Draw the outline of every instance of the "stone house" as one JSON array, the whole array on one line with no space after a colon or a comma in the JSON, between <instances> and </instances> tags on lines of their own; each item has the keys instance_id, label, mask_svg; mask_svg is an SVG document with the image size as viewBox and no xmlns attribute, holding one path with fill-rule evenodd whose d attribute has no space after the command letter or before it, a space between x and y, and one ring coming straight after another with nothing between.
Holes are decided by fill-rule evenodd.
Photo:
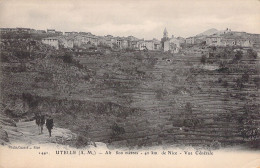
<instances>
[{"instance_id":1,"label":"stone house","mask_svg":"<svg viewBox=\"0 0 260 168\"><path fill-rule=\"evenodd\" d=\"M206 38L206 44L210 46L236 46L247 47L251 47L253 46L251 41L249 39L239 36L241 37L231 36L210 36Z\"/></svg>"},{"instance_id":2,"label":"stone house","mask_svg":"<svg viewBox=\"0 0 260 168\"><path fill-rule=\"evenodd\" d=\"M69 35L68 37L73 39L74 41L74 46L80 47L84 46L82 45L91 44L97 46L98 44L98 37L93 35Z\"/></svg>"},{"instance_id":3,"label":"stone house","mask_svg":"<svg viewBox=\"0 0 260 168\"><path fill-rule=\"evenodd\" d=\"M64 38L60 38L59 41L59 45L60 45L65 48L73 48L74 46L74 39L73 38L69 38L63 37Z\"/></svg>"},{"instance_id":4,"label":"stone house","mask_svg":"<svg viewBox=\"0 0 260 168\"><path fill-rule=\"evenodd\" d=\"M124 49L122 48L127 48L128 46L128 42L126 38L122 37L113 37L115 38L111 38L112 45L115 45L119 48Z\"/></svg>"},{"instance_id":5,"label":"stone house","mask_svg":"<svg viewBox=\"0 0 260 168\"><path fill-rule=\"evenodd\" d=\"M42 43L52 46L56 49L59 49L59 43L58 38L54 37L47 37L49 38L44 38L42 39Z\"/></svg>"},{"instance_id":6,"label":"stone house","mask_svg":"<svg viewBox=\"0 0 260 168\"><path fill-rule=\"evenodd\" d=\"M180 48L181 40L177 38L176 39L173 35L172 38L169 39L164 42L164 52L169 51L172 53L178 53L180 51L181 47Z\"/></svg>"},{"instance_id":7,"label":"stone house","mask_svg":"<svg viewBox=\"0 0 260 168\"><path fill-rule=\"evenodd\" d=\"M139 50L147 50L146 44L144 40L140 40L139 42L138 40L138 46Z\"/></svg>"},{"instance_id":8,"label":"stone house","mask_svg":"<svg viewBox=\"0 0 260 168\"><path fill-rule=\"evenodd\" d=\"M151 40L145 40L145 45L148 50L160 50L160 41L156 40L158 39L155 39Z\"/></svg>"},{"instance_id":9,"label":"stone house","mask_svg":"<svg viewBox=\"0 0 260 168\"><path fill-rule=\"evenodd\" d=\"M221 38L218 36L208 36L206 39L206 44L210 46L220 46L221 44Z\"/></svg>"},{"instance_id":10,"label":"stone house","mask_svg":"<svg viewBox=\"0 0 260 168\"><path fill-rule=\"evenodd\" d=\"M186 37L185 43L188 44L195 44L195 38L193 37L188 37L187 39Z\"/></svg>"}]
</instances>

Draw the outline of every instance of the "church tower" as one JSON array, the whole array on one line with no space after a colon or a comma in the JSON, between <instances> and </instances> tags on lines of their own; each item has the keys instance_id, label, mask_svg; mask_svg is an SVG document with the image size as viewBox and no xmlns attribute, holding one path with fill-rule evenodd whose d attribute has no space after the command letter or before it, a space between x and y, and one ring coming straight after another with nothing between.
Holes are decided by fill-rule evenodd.
<instances>
[{"instance_id":1,"label":"church tower","mask_svg":"<svg viewBox=\"0 0 260 168\"><path fill-rule=\"evenodd\" d=\"M163 34L163 38L167 39L168 37L168 33L165 27Z\"/></svg>"}]
</instances>

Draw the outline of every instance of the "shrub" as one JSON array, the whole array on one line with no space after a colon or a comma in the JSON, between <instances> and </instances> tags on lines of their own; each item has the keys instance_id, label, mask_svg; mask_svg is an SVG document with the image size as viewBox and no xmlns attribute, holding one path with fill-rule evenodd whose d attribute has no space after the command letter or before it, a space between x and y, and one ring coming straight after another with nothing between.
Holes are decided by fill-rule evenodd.
<instances>
[{"instance_id":1,"label":"shrub","mask_svg":"<svg viewBox=\"0 0 260 168\"><path fill-rule=\"evenodd\" d=\"M78 148L87 146L89 144L89 140L84 136L81 135L77 136L75 146Z\"/></svg>"},{"instance_id":2,"label":"shrub","mask_svg":"<svg viewBox=\"0 0 260 168\"><path fill-rule=\"evenodd\" d=\"M62 58L63 62L66 63L72 63L73 61L73 59L71 55L67 54L65 54Z\"/></svg>"},{"instance_id":3,"label":"shrub","mask_svg":"<svg viewBox=\"0 0 260 168\"><path fill-rule=\"evenodd\" d=\"M247 55L249 58L256 59L257 57L257 52L252 49L248 49L247 51Z\"/></svg>"},{"instance_id":4,"label":"shrub","mask_svg":"<svg viewBox=\"0 0 260 168\"><path fill-rule=\"evenodd\" d=\"M242 79L239 79L239 77L236 81L236 86L239 90L240 89L244 88L244 85Z\"/></svg>"},{"instance_id":5,"label":"shrub","mask_svg":"<svg viewBox=\"0 0 260 168\"><path fill-rule=\"evenodd\" d=\"M29 93L23 93L22 96L23 101L26 101L28 104L30 108L35 108L38 106L39 100L38 102L38 97L36 96L34 96Z\"/></svg>"},{"instance_id":6,"label":"shrub","mask_svg":"<svg viewBox=\"0 0 260 168\"><path fill-rule=\"evenodd\" d=\"M243 52L241 51L237 51L233 60L236 61L237 61L241 60L243 56Z\"/></svg>"},{"instance_id":7,"label":"shrub","mask_svg":"<svg viewBox=\"0 0 260 168\"><path fill-rule=\"evenodd\" d=\"M201 60L200 60L202 64L205 64L206 62L206 56L204 55L202 55Z\"/></svg>"},{"instance_id":8,"label":"shrub","mask_svg":"<svg viewBox=\"0 0 260 168\"><path fill-rule=\"evenodd\" d=\"M17 50L13 52L13 55L18 58L21 59L26 59L30 57L30 52L26 51L17 51Z\"/></svg>"},{"instance_id":9,"label":"shrub","mask_svg":"<svg viewBox=\"0 0 260 168\"><path fill-rule=\"evenodd\" d=\"M120 135L125 133L125 129L122 127L121 127L116 123L115 123L111 126L112 132L112 136L115 136L116 137Z\"/></svg>"},{"instance_id":10,"label":"shrub","mask_svg":"<svg viewBox=\"0 0 260 168\"><path fill-rule=\"evenodd\" d=\"M242 76L242 82L248 82L249 80L249 74L245 72Z\"/></svg>"}]
</instances>

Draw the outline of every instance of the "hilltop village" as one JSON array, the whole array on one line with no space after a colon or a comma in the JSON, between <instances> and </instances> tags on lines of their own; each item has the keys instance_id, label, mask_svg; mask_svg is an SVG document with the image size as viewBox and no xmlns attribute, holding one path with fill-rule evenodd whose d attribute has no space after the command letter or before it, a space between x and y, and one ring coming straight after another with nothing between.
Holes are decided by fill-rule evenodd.
<instances>
[{"instance_id":1,"label":"hilltop village","mask_svg":"<svg viewBox=\"0 0 260 168\"><path fill-rule=\"evenodd\" d=\"M118 50L125 49L131 50L158 51L168 52L173 53L177 53L181 50L183 45L191 45L202 44L210 46L238 46L248 48L260 48L260 34L251 34L243 32L232 31L228 28L222 31L215 31L208 33L204 34L202 33L198 35L191 37L186 38L180 37L176 37L173 35L169 37L166 27L163 32L163 37L159 40L154 38L151 40L140 39L133 36L123 37L115 37L111 35L101 36L94 35L90 32L64 32L58 31L54 29L41 30L37 30L28 28L2 28L0 29L2 36L3 36L9 33L25 33L31 35L35 35L40 38L41 42L45 44L49 45L57 49L63 48L72 49L76 49L79 51L99 46Z\"/></svg>"}]
</instances>

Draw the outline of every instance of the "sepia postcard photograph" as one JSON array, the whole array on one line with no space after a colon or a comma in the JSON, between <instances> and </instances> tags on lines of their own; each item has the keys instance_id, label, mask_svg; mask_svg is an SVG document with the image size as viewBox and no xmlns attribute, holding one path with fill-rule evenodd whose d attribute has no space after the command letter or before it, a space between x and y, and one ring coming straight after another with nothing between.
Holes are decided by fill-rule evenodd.
<instances>
[{"instance_id":1,"label":"sepia postcard photograph","mask_svg":"<svg viewBox=\"0 0 260 168\"><path fill-rule=\"evenodd\" d=\"M108 168L260 168L260 22L260 0L78 0L0 0L0 158L0 168Z\"/></svg>"}]
</instances>

